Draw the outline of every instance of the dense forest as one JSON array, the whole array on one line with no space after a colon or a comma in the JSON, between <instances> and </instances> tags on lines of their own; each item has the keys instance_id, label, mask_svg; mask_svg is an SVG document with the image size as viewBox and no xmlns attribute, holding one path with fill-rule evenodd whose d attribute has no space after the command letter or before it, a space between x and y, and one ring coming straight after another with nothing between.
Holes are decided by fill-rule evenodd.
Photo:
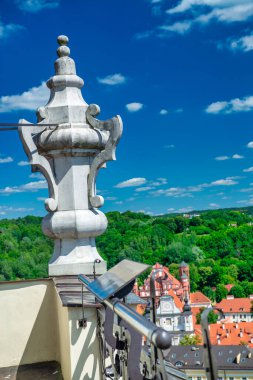
<instances>
[{"instance_id":1,"label":"dense forest","mask_svg":"<svg viewBox=\"0 0 253 380\"><path fill-rule=\"evenodd\" d=\"M158 262L169 267L171 273L177 277L179 263L183 260L190 265L191 291L201 290L211 298L215 298L212 287L217 287L216 300L222 299L227 291L222 284L236 284L231 291L236 297L247 296L253 292L253 208L249 207L241 210L225 209L199 212L199 216L187 217L180 215L151 216L141 213L126 212L122 213L116 212L107 213L109 224L107 231L101 236L97 238L97 246L101 255L108 263L109 268L125 258L146 263L151 265ZM12 220L8 219L0 219L0 280L9 280L24 279L47 276L47 265L53 249L53 242L43 236L41 229L41 218L32 216Z\"/></svg>"}]
</instances>

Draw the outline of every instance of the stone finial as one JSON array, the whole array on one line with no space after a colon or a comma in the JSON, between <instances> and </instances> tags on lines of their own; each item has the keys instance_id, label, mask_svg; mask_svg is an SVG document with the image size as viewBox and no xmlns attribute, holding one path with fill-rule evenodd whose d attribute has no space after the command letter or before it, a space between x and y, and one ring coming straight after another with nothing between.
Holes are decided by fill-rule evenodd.
<instances>
[{"instance_id":1,"label":"stone finial","mask_svg":"<svg viewBox=\"0 0 253 380\"><path fill-rule=\"evenodd\" d=\"M73 59L69 57L70 53L70 50L68 46L69 39L68 37L64 35L60 35L57 39L58 44L60 45L57 50L57 54L59 58L56 60L55 65L55 74L58 75L75 75L76 73L75 63Z\"/></svg>"},{"instance_id":2,"label":"stone finial","mask_svg":"<svg viewBox=\"0 0 253 380\"><path fill-rule=\"evenodd\" d=\"M70 54L70 50L68 46L69 39L68 37L64 35L60 35L59 37L58 35L57 41L60 46L57 50L57 53L59 57L69 56Z\"/></svg>"},{"instance_id":3,"label":"stone finial","mask_svg":"<svg viewBox=\"0 0 253 380\"><path fill-rule=\"evenodd\" d=\"M50 90L50 98L47 104L38 110L38 119L39 125L28 127L19 126L19 131L22 142L32 166L32 171L40 171L45 177L48 183L49 191L49 198L44 202L48 213L43 219L42 226L44 234L55 240L54 254L49 264L49 275L54 276L63 275L92 274L94 260L102 260L98 268L102 273L106 268L106 264L102 259L96 249L95 238L100 235L106 230L107 224L106 216L97 209L103 205L103 198L96 194L96 178L99 170L108 160L115 160L115 153L117 145L122 133L122 122L119 116L103 121L96 118L100 111L98 105L88 105L82 97L81 90L84 81L76 74L75 61L69 56L68 37L61 35L57 40L60 45L57 50L58 57L55 62L55 74L47 81L47 85ZM58 125L54 129L46 126L50 123Z\"/></svg>"}]
</instances>

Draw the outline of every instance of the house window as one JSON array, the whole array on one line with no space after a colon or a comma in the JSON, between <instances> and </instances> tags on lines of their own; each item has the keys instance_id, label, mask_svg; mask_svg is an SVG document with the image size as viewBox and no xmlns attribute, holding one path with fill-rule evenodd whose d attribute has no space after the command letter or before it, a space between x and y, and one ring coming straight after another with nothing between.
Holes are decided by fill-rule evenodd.
<instances>
[{"instance_id":1,"label":"house window","mask_svg":"<svg viewBox=\"0 0 253 380\"><path fill-rule=\"evenodd\" d=\"M229 380L234 380L234 377L229 377Z\"/></svg>"},{"instance_id":2,"label":"house window","mask_svg":"<svg viewBox=\"0 0 253 380\"><path fill-rule=\"evenodd\" d=\"M202 377L197 377L197 380L202 380Z\"/></svg>"},{"instance_id":3,"label":"house window","mask_svg":"<svg viewBox=\"0 0 253 380\"><path fill-rule=\"evenodd\" d=\"M247 380L249 378L245 377L242 377L242 380Z\"/></svg>"},{"instance_id":4,"label":"house window","mask_svg":"<svg viewBox=\"0 0 253 380\"><path fill-rule=\"evenodd\" d=\"M223 380L223 378L222 377L218 377L218 380Z\"/></svg>"}]
</instances>

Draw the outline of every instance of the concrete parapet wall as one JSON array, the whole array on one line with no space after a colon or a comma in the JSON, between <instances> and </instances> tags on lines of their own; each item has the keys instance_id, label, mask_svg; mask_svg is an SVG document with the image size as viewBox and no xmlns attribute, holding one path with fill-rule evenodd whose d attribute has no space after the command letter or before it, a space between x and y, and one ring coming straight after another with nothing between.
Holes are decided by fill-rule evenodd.
<instances>
[{"instance_id":1,"label":"concrete parapet wall","mask_svg":"<svg viewBox=\"0 0 253 380\"><path fill-rule=\"evenodd\" d=\"M64 380L97 380L101 379L100 370L100 359L98 343L96 337L96 329L97 317L95 308L85 308L85 318L87 318L87 328L79 328L78 320L82 318L82 307L64 307L55 289L54 282L48 278L43 280L8 282L0 283L0 368L4 368L36 363L55 361L60 363L62 374Z\"/></svg>"},{"instance_id":2,"label":"concrete parapet wall","mask_svg":"<svg viewBox=\"0 0 253 380\"><path fill-rule=\"evenodd\" d=\"M47 361L57 360L58 352L58 334L54 287L52 282L48 280L40 280L36 281L25 281L5 283L0 283L0 345L1 349L0 360L0 367L5 367Z\"/></svg>"}]
</instances>

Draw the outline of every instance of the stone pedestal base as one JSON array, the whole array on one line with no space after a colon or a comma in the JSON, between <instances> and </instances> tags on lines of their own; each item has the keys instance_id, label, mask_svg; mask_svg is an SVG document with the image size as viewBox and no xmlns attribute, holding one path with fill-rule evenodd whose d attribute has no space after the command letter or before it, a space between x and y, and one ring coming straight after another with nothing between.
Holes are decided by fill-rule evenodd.
<instances>
[{"instance_id":1,"label":"stone pedestal base","mask_svg":"<svg viewBox=\"0 0 253 380\"><path fill-rule=\"evenodd\" d=\"M89 262L85 263L81 263L55 264L49 264L49 275L50 277L54 276L71 275L77 275L81 274L88 275L93 275L93 266L94 262ZM96 273L98 275L104 274L107 270L107 263L104 261L99 262L101 263L97 263L95 267Z\"/></svg>"},{"instance_id":2,"label":"stone pedestal base","mask_svg":"<svg viewBox=\"0 0 253 380\"><path fill-rule=\"evenodd\" d=\"M105 273L107 269L107 264L102 258L97 251L94 238L86 238L82 239L59 239L55 240L54 253L49 263L49 276L76 275L82 274L87 275L93 275L93 266L95 260L100 260L101 262L95 264L96 273L101 274Z\"/></svg>"}]
</instances>

